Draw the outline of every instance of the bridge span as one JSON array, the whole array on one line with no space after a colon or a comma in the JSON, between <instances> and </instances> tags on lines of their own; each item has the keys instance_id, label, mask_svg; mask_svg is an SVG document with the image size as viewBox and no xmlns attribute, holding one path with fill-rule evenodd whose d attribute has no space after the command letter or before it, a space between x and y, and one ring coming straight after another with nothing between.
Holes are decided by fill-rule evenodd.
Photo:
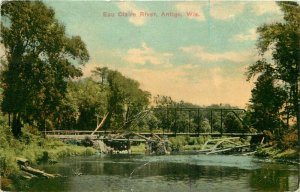
<instances>
[{"instance_id":1,"label":"bridge span","mask_svg":"<svg viewBox=\"0 0 300 192\"><path fill-rule=\"evenodd\" d=\"M146 137L150 137L154 135L154 134L160 137L170 137L183 136L196 137L205 136L220 137L224 136L235 137L252 136L256 136L263 135L263 133L191 133L185 132L181 133L167 132L124 132L102 131L89 131L69 130L55 130L51 131L46 131L44 132L46 137L51 138L55 138L65 140L71 139L80 140L84 139L88 137L93 140L97 140L109 135L114 136L122 134L135 135L141 135ZM94 132L96 134L91 134Z\"/></svg>"}]
</instances>

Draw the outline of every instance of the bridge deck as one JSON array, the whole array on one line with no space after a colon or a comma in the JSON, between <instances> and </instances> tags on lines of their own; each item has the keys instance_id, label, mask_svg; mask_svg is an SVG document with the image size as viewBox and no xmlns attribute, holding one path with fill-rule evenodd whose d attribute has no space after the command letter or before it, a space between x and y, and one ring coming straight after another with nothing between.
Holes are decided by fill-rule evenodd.
<instances>
[{"instance_id":1,"label":"bridge deck","mask_svg":"<svg viewBox=\"0 0 300 192\"><path fill-rule=\"evenodd\" d=\"M65 139L72 139L81 140L86 138L87 137L94 140L99 138L100 140L99 135L115 135L124 134L124 132L121 132L117 133L111 132L97 131L95 135L91 135L92 131L63 131L65 130L60 131L56 130L57 131L49 131L45 132L46 137L52 138ZM141 135L148 137L149 137L154 134L160 136L166 136L170 137L183 136L197 137L202 136L212 136L216 137L225 136L255 136L264 134L262 133L222 133L224 134L218 133L182 133L162 132L158 133L142 132L132 132L132 135L136 134ZM127 133L130 134L130 132Z\"/></svg>"},{"instance_id":2,"label":"bridge deck","mask_svg":"<svg viewBox=\"0 0 300 192\"><path fill-rule=\"evenodd\" d=\"M66 135L62 134L60 135L50 134L45 136L48 138L55 138L65 140L83 140L88 137L89 138L93 140L97 140L98 139L98 135Z\"/></svg>"}]
</instances>

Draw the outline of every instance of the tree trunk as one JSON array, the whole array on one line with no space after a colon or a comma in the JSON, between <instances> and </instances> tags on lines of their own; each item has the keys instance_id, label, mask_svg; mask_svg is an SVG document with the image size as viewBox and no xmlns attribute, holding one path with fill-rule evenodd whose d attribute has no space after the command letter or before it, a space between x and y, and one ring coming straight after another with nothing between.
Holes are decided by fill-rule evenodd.
<instances>
[{"instance_id":1,"label":"tree trunk","mask_svg":"<svg viewBox=\"0 0 300 192\"><path fill-rule=\"evenodd\" d=\"M13 113L12 127L12 131L15 138L19 138L20 137L22 132L21 131L22 125L20 119L20 115L19 115L15 113Z\"/></svg>"}]
</instances>

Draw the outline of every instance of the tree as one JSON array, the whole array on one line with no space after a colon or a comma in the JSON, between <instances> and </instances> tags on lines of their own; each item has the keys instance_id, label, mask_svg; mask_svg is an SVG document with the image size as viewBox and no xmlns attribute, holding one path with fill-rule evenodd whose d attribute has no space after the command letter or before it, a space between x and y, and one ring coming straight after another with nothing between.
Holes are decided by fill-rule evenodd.
<instances>
[{"instance_id":1,"label":"tree","mask_svg":"<svg viewBox=\"0 0 300 192\"><path fill-rule=\"evenodd\" d=\"M109 113L106 121L105 128L111 127L128 129L131 125L134 118L148 106L149 102L150 93L147 92L140 89L140 86L138 82L132 79L123 76L120 72L108 69L109 68L97 68L93 72L101 77L101 83L107 84L108 90L108 98L107 109Z\"/></svg>"},{"instance_id":2,"label":"tree","mask_svg":"<svg viewBox=\"0 0 300 192\"><path fill-rule=\"evenodd\" d=\"M4 93L3 94L2 110L7 113L12 114L13 119L12 128L15 136L20 135L21 122L30 123L36 123L41 131L44 129L46 120L52 118L54 113L58 111L62 100L65 96L67 85L67 79L77 77L81 75L81 70L74 66L87 62L89 58L85 45L79 36L67 37L65 33L65 27L56 20L54 10L47 7L40 1L8 1L1 4L1 43L4 45L7 63L7 67L3 71L2 77Z\"/></svg>"},{"instance_id":3,"label":"tree","mask_svg":"<svg viewBox=\"0 0 300 192\"><path fill-rule=\"evenodd\" d=\"M260 117L259 113L262 113L262 108L273 109L269 112L271 116L278 115L279 110L284 110L286 114L294 116L298 115L298 119L297 122L299 122L299 108L298 97L299 99L298 81L300 68L299 67L300 60L299 56L300 52L300 7L297 2L277 2L284 14L284 21L271 24L266 24L257 28L257 31L259 35L257 46L258 51L261 57L257 62L248 68L248 80L255 76L259 76L255 87L252 92L252 96L250 108L253 110L254 118ZM262 99L266 94L264 90L265 86L276 98L269 98L272 100ZM284 90L286 97L285 102L281 102L280 96L281 98ZM271 53L271 59L268 59L267 53ZM268 79L267 75L268 75L273 79ZM284 108L283 103L285 104L286 108Z\"/></svg>"},{"instance_id":4,"label":"tree","mask_svg":"<svg viewBox=\"0 0 300 192\"><path fill-rule=\"evenodd\" d=\"M167 96L158 95L154 97L156 108L154 111L154 115L156 116L159 121L159 123L158 127L162 128L164 132L164 130L170 130L172 125L173 123L174 125L174 113L172 109L170 108L174 108L176 104L175 101L173 101L171 97Z\"/></svg>"},{"instance_id":5,"label":"tree","mask_svg":"<svg viewBox=\"0 0 300 192\"><path fill-rule=\"evenodd\" d=\"M97 117L104 116L107 110L107 105L108 93L107 89L90 78L86 78L75 82L71 82L69 87L68 92L71 96L70 97L76 99L76 105L78 109L78 117L76 127L81 130L84 129L86 130L91 129L95 129L96 125L96 121Z\"/></svg>"},{"instance_id":6,"label":"tree","mask_svg":"<svg viewBox=\"0 0 300 192\"><path fill-rule=\"evenodd\" d=\"M280 111L287 97L286 93L283 88L279 87L275 87L275 81L269 71L264 72L266 73L261 74L258 78L252 91L252 95L250 101L252 103L251 108L252 113L251 114L251 123L256 129L260 131L267 130L273 130L280 127L281 123L280 115Z\"/></svg>"},{"instance_id":7,"label":"tree","mask_svg":"<svg viewBox=\"0 0 300 192\"><path fill-rule=\"evenodd\" d=\"M242 123L235 117L233 113L228 113L225 118L224 123L225 129L227 133L237 133L244 132Z\"/></svg>"}]
</instances>

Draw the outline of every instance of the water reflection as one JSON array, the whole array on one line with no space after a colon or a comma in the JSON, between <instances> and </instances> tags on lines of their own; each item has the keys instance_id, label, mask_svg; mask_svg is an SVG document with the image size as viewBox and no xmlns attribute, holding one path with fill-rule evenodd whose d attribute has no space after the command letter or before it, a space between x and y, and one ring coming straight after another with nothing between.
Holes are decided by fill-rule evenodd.
<instances>
[{"instance_id":1,"label":"water reflection","mask_svg":"<svg viewBox=\"0 0 300 192\"><path fill-rule=\"evenodd\" d=\"M294 186L293 190L294 188L295 190L295 185L297 181L296 179L292 181L294 183L290 183L289 177L291 174L289 170L283 170L274 168L277 166L275 165L272 166L276 166L275 167L267 166L263 167L263 168L251 171L250 176L249 183L251 187L259 189L265 191L285 191L290 188L288 187L290 186Z\"/></svg>"},{"instance_id":2,"label":"water reflection","mask_svg":"<svg viewBox=\"0 0 300 192\"><path fill-rule=\"evenodd\" d=\"M59 173L68 177L50 180L44 179L36 179L28 183L20 185L20 190L27 191L171 191L175 192L180 191L292 191L296 189L297 183L297 167L275 164L269 164L255 161L252 157L228 156L185 155L157 156L144 156L138 155L130 156L124 155L118 156L92 157L80 157L68 158L55 165L45 165L41 168L49 172L55 173ZM84 175L78 177L73 175L74 170L80 170Z\"/></svg>"}]
</instances>

